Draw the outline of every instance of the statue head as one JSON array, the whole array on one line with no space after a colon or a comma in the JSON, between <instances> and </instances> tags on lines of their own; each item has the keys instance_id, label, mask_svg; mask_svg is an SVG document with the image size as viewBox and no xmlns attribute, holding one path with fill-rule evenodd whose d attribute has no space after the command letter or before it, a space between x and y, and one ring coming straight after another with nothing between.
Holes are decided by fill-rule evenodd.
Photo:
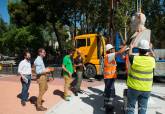
<instances>
[{"instance_id":1,"label":"statue head","mask_svg":"<svg viewBox=\"0 0 165 114\"><path fill-rule=\"evenodd\" d=\"M131 22L131 29L132 31L136 31L140 29L142 29L146 26L144 26L146 21L146 17L143 13L137 12L133 17L132 15Z\"/></svg>"}]
</instances>

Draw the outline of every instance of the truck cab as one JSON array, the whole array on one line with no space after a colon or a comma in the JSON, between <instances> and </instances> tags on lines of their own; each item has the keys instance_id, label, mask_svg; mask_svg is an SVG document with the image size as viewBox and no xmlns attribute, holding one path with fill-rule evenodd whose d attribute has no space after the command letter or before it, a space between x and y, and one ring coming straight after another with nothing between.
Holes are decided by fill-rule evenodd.
<instances>
[{"instance_id":1,"label":"truck cab","mask_svg":"<svg viewBox=\"0 0 165 114\"><path fill-rule=\"evenodd\" d=\"M154 70L154 73L155 79L156 77L159 81L164 82L165 82L165 49L154 49L154 51L156 58L156 66Z\"/></svg>"},{"instance_id":2,"label":"truck cab","mask_svg":"<svg viewBox=\"0 0 165 114\"><path fill-rule=\"evenodd\" d=\"M75 46L76 50L79 50L82 54L83 59L84 57L84 63L86 67L86 69L84 73L85 77L89 78L93 78L97 75L103 75L103 63L105 52L105 38L103 36L96 34L83 34L85 35L80 35L75 37ZM76 56L75 54L74 58Z\"/></svg>"}]
</instances>

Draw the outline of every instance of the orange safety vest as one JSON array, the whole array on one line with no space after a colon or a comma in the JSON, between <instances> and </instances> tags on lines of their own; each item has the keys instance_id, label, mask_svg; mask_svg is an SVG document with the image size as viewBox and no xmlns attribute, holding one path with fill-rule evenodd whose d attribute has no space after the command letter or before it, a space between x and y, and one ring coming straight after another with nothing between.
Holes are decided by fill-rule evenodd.
<instances>
[{"instance_id":1,"label":"orange safety vest","mask_svg":"<svg viewBox=\"0 0 165 114\"><path fill-rule=\"evenodd\" d=\"M104 79L106 79L117 78L116 69L117 65L115 59L113 60L109 63L108 60L108 55L106 55L104 61Z\"/></svg>"}]
</instances>

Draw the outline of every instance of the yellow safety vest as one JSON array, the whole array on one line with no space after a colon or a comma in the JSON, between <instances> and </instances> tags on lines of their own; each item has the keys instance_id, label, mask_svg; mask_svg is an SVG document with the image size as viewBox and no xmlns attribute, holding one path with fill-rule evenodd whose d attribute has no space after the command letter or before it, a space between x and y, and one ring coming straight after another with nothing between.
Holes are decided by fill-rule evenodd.
<instances>
[{"instance_id":1,"label":"yellow safety vest","mask_svg":"<svg viewBox=\"0 0 165 114\"><path fill-rule=\"evenodd\" d=\"M133 64L132 65L130 69L129 68L129 73L127 81L128 88L129 87L136 90L143 91L150 91L152 90L153 78L153 70L155 67L155 59L153 57L147 56L134 56Z\"/></svg>"}]
</instances>

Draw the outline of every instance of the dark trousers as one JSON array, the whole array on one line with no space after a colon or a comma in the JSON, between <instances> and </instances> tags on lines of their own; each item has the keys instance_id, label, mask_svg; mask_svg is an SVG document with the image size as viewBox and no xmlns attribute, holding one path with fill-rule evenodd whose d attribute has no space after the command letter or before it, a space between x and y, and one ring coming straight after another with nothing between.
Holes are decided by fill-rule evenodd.
<instances>
[{"instance_id":1,"label":"dark trousers","mask_svg":"<svg viewBox=\"0 0 165 114\"><path fill-rule=\"evenodd\" d=\"M24 76L28 79L28 83L24 82L22 78L21 79L22 88L21 97L22 102L23 101L27 101L28 99L28 91L30 86L31 80L31 75L28 75Z\"/></svg>"},{"instance_id":2,"label":"dark trousers","mask_svg":"<svg viewBox=\"0 0 165 114\"><path fill-rule=\"evenodd\" d=\"M104 79L105 87L105 88L104 92L106 97L114 97L115 95L115 85L114 87L115 79L113 78L111 79Z\"/></svg>"},{"instance_id":3,"label":"dark trousers","mask_svg":"<svg viewBox=\"0 0 165 114\"><path fill-rule=\"evenodd\" d=\"M150 92L145 92L139 91L129 88L127 94L128 101L127 108L127 114L134 114L135 104L136 106L136 101L138 101L138 114L146 114L147 107L149 96L150 98Z\"/></svg>"},{"instance_id":4,"label":"dark trousers","mask_svg":"<svg viewBox=\"0 0 165 114\"><path fill-rule=\"evenodd\" d=\"M108 105L108 107L113 105L113 101L115 96L115 89L114 82L115 84L115 79L114 78L112 79L104 79L105 84L104 97L104 106L107 107Z\"/></svg>"},{"instance_id":5,"label":"dark trousers","mask_svg":"<svg viewBox=\"0 0 165 114\"><path fill-rule=\"evenodd\" d=\"M81 71L77 71L76 74L77 74L76 79L76 83L75 88L76 92L81 90L81 85L83 77L82 76L83 72Z\"/></svg>"}]
</instances>

